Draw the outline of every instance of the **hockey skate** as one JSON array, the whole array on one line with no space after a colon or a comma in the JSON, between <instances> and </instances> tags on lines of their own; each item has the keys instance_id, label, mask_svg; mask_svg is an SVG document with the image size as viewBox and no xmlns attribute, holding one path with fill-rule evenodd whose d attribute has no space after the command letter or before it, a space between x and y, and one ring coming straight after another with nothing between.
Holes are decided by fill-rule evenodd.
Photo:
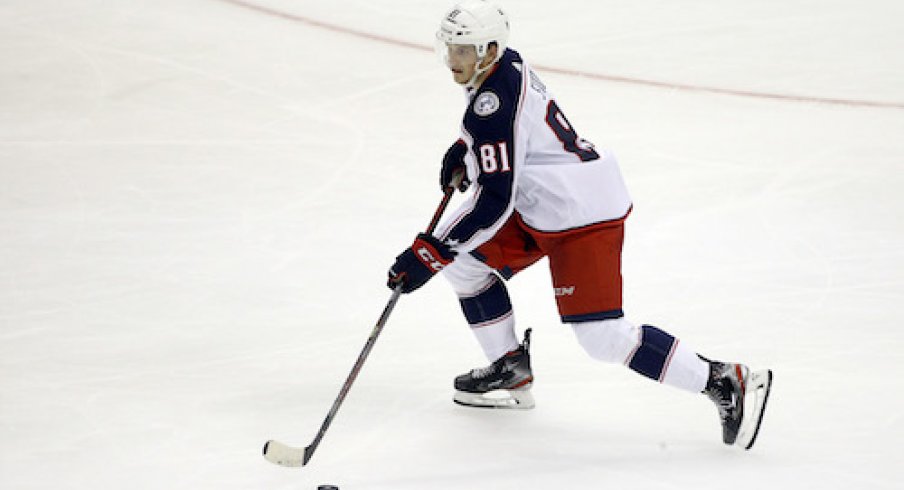
<instances>
[{"instance_id":1,"label":"hockey skate","mask_svg":"<svg viewBox=\"0 0 904 490\"><path fill-rule=\"evenodd\" d=\"M726 363L710 361L710 377L704 392L717 406L723 430L723 443L730 445L735 444L749 450L754 444L761 425L772 382L772 370L764 370L751 373L748 367L742 364Z\"/></svg>"},{"instance_id":2,"label":"hockey skate","mask_svg":"<svg viewBox=\"0 0 904 490\"><path fill-rule=\"evenodd\" d=\"M486 367L474 369L455 378L454 385L456 392L453 400L460 405L487 408L518 409L534 409L535 403L530 391L533 381L533 377L530 363L529 348L531 329L525 331L524 341L518 348L501 357Z\"/></svg>"}]
</instances>

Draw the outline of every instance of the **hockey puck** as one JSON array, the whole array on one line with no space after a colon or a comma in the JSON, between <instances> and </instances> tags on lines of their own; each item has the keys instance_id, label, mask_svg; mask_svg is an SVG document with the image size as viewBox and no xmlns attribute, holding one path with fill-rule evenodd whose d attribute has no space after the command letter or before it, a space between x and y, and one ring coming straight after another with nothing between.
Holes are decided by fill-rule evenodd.
<instances>
[{"instance_id":1,"label":"hockey puck","mask_svg":"<svg viewBox=\"0 0 904 490\"><path fill-rule=\"evenodd\" d=\"M326 485L319 485L316 490L339 490L339 487L334 485L324 484Z\"/></svg>"}]
</instances>

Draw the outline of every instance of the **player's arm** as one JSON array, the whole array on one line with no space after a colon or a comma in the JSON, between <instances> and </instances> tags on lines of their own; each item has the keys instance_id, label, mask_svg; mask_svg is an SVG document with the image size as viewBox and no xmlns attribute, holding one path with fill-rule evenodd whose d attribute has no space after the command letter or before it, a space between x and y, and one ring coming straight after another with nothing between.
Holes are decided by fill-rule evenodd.
<instances>
[{"instance_id":1,"label":"player's arm","mask_svg":"<svg viewBox=\"0 0 904 490\"><path fill-rule=\"evenodd\" d=\"M499 93L487 89L476 96L464 118L461 145L466 146L465 158L470 164L476 184L471 199L456 212L453 219L437 234L447 242L455 245L456 250L460 252L470 251L489 239L509 217L513 208L516 169L514 129L518 96L516 89L501 87ZM456 151L464 149L460 145Z\"/></svg>"},{"instance_id":2,"label":"player's arm","mask_svg":"<svg viewBox=\"0 0 904 490\"><path fill-rule=\"evenodd\" d=\"M461 207L443 231L434 235L419 235L413 244L400 254L389 271L388 287L403 283L403 292L410 292L420 287L444 267L453 261L457 253L470 250L488 239L509 217L513 209L514 189L514 111L507 108L515 103L502 104L499 97L493 94L491 98L497 104L494 111L478 115L473 105L465 115L463 127L464 133L461 143L456 143L444 159L444 166L449 158L473 159L477 176L475 189L469 201ZM474 99L480 102L481 94Z\"/></svg>"},{"instance_id":3,"label":"player's arm","mask_svg":"<svg viewBox=\"0 0 904 490\"><path fill-rule=\"evenodd\" d=\"M403 293L409 293L423 286L438 272L453 261L457 252L449 245L469 242L479 233L493 228L503 223L511 213L510 203L513 195L513 173L510 165L502 162L511 162L511 155L507 149L508 142L495 143L478 143L484 158L471 208L461 215L457 221L442 238L422 233L417 236L413 244L404 250L389 269L387 286L391 289L401 282ZM499 150L497 156L491 153Z\"/></svg>"},{"instance_id":4,"label":"player's arm","mask_svg":"<svg viewBox=\"0 0 904 490\"><path fill-rule=\"evenodd\" d=\"M469 149L476 158L478 171L474 193L470 201L460 208L450 227L441 236L447 242L457 244L470 244L475 247L474 240L482 241L478 235L501 226L511 214L514 193L513 142L509 139L485 138L476 140Z\"/></svg>"}]
</instances>

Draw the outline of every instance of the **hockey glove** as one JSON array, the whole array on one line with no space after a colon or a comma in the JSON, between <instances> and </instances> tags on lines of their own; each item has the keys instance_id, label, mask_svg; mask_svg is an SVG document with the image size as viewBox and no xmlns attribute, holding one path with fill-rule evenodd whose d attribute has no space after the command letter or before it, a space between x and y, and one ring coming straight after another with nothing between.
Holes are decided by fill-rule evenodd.
<instances>
[{"instance_id":1,"label":"hockey glove","mask_svg":"<svg viewBox=\"0 0 904 490\"><path fill-rule=\"evenodd\" d=\"M445 191L446 188L453 186L458 173L462 174L461 182L457 185L457 189L462 192L466 191L470 184L470 182L467 178L466 166L464 160L467 150L467 146L462 139L458 139L447 151L443 158L440 179L441 190Z\"/></svg>"},{"instance_id":2,"label":"hockey glove","mask_svg":"<svg viewBox=\"0 0 904 490\"><path fill-rule=\"evenodd\" d=\"M413 244L399 255L388 273L389 278L387 284L390 289L394 289L398 284L402 283L402 292L407 294L421 287L438 272L454 260L456 253L449 247L431 235L420 233Z\"/></svg>"}]
</instances>

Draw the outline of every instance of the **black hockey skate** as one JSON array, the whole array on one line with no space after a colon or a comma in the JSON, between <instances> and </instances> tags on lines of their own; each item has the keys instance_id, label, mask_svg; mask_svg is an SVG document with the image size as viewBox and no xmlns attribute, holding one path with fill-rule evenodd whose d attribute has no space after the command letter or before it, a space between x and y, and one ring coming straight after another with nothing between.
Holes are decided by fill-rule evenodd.
<instances>
[{"instance_id":1,"label":"black hockey skate","mask_svg":"<svg viewBox=\"0 0 904 490\"><path fill-rule=\"evenodd\" d=\"M530 409L536 405L530 391L533 380L530 362L529 347L531 330L527 328L522 344L516 349L499 358L487 367L477 368L455 378L454 385L456 392L453 400L460 405L485 408Z\"/></svg>"},{"instance_id":2,"label":"black hockey skate","mask_svg":"<svg viewBox=\"0 0 904 490\"><path fill-rule=\"evenodd\" d=\"M717 406L723 430L723 443L730 445L735 444L748 449L753 446L759 431L771 387L772 375L771 369L752 373L747 366L740 364L710 361L710 377L704 392Z\"/></svg>"}]
</instances>

